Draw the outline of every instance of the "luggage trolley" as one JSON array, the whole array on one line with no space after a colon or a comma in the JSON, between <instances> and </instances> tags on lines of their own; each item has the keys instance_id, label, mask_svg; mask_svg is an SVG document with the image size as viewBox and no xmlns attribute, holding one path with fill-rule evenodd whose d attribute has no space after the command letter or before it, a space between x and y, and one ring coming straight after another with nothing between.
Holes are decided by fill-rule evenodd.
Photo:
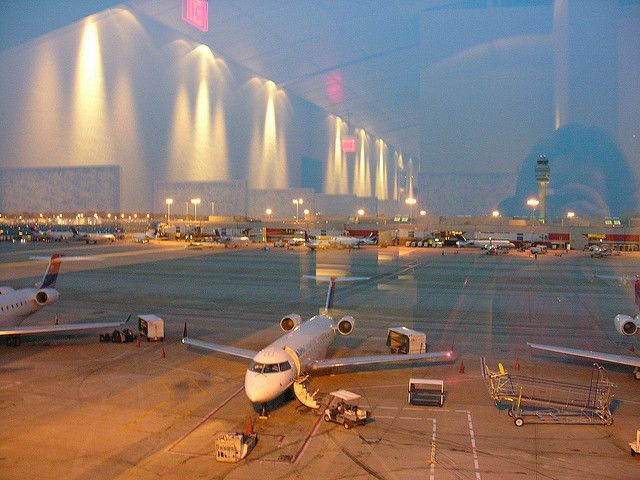
<instances>
[{"instance_id":1,"label":"luggage trolley","mask_svg":"<svg viewBox=\"0 0 640 480\"><path fill-rule=\"evenodd\" d=\"M494 372L487 367L488 386L491 398L498 404L505 404L509 407L507 414L514 419L515 426L521 426L525 423L592 424L610 425L613 421L610 405L613 395L613 384L608 380L604 368L594 363L590 384L573 384L554 380L508 374L499 363L499 372Z\"/></svg>"}]
</instances>

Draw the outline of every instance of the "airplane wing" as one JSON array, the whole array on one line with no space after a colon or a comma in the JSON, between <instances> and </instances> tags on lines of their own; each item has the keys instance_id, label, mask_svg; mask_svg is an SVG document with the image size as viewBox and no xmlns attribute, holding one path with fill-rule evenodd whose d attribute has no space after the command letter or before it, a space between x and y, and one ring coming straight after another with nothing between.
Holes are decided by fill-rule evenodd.
<instances>
[{"instance_id":1,"label":"airplane wing","mask_svg":"<svg viewBox=\"0 0 640 480\"><path fill-rule=\"evenodd\" d=\"M229 346L206 342L185 337L181 340L184 344L208 350L210 350L230 355L247 359L252 359L258 353L255 351Z\"/></svg>"},{"instance_id":2,"label":"airplane wing","mask_svg":"<svg viewBox=\"0 0 640 480\"><path fill-rule=\"evenodd\" d=\"M454 360L455 356L453 351L445 351L441 352L432 352L416 354L405 354L379 355L358 357L336 358L319 360L313 363L309 367L310 371L339 367L368 365L387 363L417 362L422 362L429 361L433 362Z\"/></svg>"},{"instance_id":3,"label":"airplane wing","mask_svg":"<svg viewBox=\"0 0 640 480\"><path fill-rule=\"evenodd\" d=\"M116 328L124 325L128 322L124 321L122 322L102 322L86 323L64 324L41 326L29 326L15 327L8 329L0 330L0 336L13 335L41 334L44 333L58 333L88 330L107 329Z\"/></svg>"},{"instance_id":4,"label":"airplane wing","mask_svg":"<svg viewBox=\"0 0 640 480\"><path fill-rule=\"evenodd\" d=\"M538 344L528 343L531 348L553 352L573 356L617 364L632 366L640 369L640 357L625 356L621 355L607 353L587 350L582 350L570 348Z\"/></svg>"}]
</instances>

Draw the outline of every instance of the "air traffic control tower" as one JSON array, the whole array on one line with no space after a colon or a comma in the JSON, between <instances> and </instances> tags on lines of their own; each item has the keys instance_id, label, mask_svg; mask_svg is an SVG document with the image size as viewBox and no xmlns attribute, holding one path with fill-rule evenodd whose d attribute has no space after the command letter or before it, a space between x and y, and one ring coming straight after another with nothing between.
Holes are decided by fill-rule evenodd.
<instances>
[{"instance_id":1,"label":"air traffic control tower","mask_svg":"<svg viewBox=\"0 0 640 480\"><path fill-rule=\"evenodd\" d=\"M539 215L539 219L541 223L545 223L546 213L546 194L547 186L550 180L550 169L547 157L542 154L537 161L535 172L536 181L538 185Z\"/></svg>"}]
</instances>

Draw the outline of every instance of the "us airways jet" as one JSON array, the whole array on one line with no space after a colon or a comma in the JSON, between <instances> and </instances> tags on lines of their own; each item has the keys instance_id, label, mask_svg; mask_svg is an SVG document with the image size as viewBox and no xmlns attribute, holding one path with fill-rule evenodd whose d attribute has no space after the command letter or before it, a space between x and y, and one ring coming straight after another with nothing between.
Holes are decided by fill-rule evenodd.
<instances>
[{"instance_id":1,"label":"us airways jet","mask_svg":"<svg viewBox=\"0 0 640 480\"><path fill-rule=\"evenodd\" d=\"M528 343L531 348L594 360L634 367L633 375L636 380L640 380L640 356L632 356L587 350L576 349L567 347ZM617 314L614 318L614 325L617 332L624 336L632 336L637 335L640 331L640 315L631 316L624 314ZM635 276L633 277L625 277L621 280L634 281L635 299L636 306L640 309L640 277Z\"/></svg>"},{"instance_id":2,"label":"us airways jet","mask_svg":"<svg viewBox=\"0 0 640 480\"><path fill-rule=\"evenodd\" d=\"M26 317L57 301L60 295L55 286L62 261L76 261L97 260L90 257L66 257L60 254L54 254L50 258L44 257L50 261L41 281L35 285L35 288L25 288L17 290L7 286L0 287L0 337L7 337L7 345L14 346L20 345L20 336L27 334L57 333L84 330L115 328L124 324L124 322L104 322L92 323L58 324L43 326L19 326ZM31 257L35 259L43 259L43 257Z\"/></svg>"},{"instance_id":3,"label":"us airways jet","mask_svg":"<svg viewBox=\"0 0 640 480\"><path fill-rule=\"evenodd\" d=\"M326 358L327 349L338 335L351 335L355 324L353 316L344 316L337 320L331 315L336 282L366 280L362 277L305 277L330 282L323 313L303 322L300 315L294 313L287 315L280 320L280 327L286 334L258 352L244 349L196 340L188 337L186 323L182 343L193 346L251 360L246 372L244 386L245 392L250 401L262 405L261 416L267 416L267 403L284 394L292 385L297 398L304 404L316 409L319 405L314 398L314 394L309 394L304 386L304 382L308 379L309 373L326 369L376 364L408 362L454 361L454 351L448 351L401 355L381 355L339 358Z\"/></svg>"}]
</instances>

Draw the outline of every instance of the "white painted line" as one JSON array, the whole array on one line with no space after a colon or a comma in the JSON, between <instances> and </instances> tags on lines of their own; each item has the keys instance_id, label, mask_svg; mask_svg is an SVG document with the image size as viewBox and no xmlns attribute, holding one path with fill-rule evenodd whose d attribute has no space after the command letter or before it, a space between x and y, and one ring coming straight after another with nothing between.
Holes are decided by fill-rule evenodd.
<instances>
[{"instance_id":1,"label":"white painted line","mask_svg":"<svg viewBox=\"0 0 640 480\"><path fill-rule=\"evenodd\" d=\"M375 415L374 419L375 418L377 419L382 418L387 419L391 419L395 418L394 416L380 415Z\"/></svg>"},{"instance_id":2,"label":"white painted line","mask_svg":"<svg viewBox=\"0 0 640 480\"><path fill-rule=\"evenodd\" d=\"M169 452L177 445L189 435L197 429L214 415L221 409L231 401L237 395L244 390L244 385L242 385L233 393L226 399L220 404L211 411L197 424L191 429L171 444L165 449L165 452Z\"/></svg>"},{"instance_id":3,"label":"white painted line","mask_svg":"<svg viewBox=\"0 0 640 480\"><path fill-rule=\"evenodd\" d=\"M383 406L379 406L375 408L381 409L398 410L399 408L400 407Z\"/></svg>"},{"instance_id":4,"label":"white painted line","mask_svg":"<svg viewBox=\"0 0 640 480\"><path fill-rule=\"evenodd\" d=\"M422 418L420 417L415 417L399 416L398 419L405 420L422 420Z\"/></svg>"},{"instance_id":5,"label":"white painted line","mask_svg":"<svg viewBox=\"0 0 640 480\"><path fill-rule=\"evenodd\" d=\"M465 414L471 413L467 410L455 410L456 413L467 413Z\"/></svg>"},{"instance_id":6,"label":"white painted line","mask_svg":"<svg viewBox=\"0 0 640 480\"><path fill-rule=\"evenodd\" d=\"M486 364L485 357L481 355L480 360L481 375L483 379L487 379Z\"/></svg>"},{"instance_id":7,"label":"white painted line","mask_svg":"<svg viewBox=\"0 0 640 480\"><path fill-rule=\"evenodd\" d=\"M479 467L478 456L476 447L475 436L471 416L471 412L467 411L468 424L471 441L472 448L472 452L474 463L476 480L481 480L481 477Z\"/></svg>"}]
</instances>

